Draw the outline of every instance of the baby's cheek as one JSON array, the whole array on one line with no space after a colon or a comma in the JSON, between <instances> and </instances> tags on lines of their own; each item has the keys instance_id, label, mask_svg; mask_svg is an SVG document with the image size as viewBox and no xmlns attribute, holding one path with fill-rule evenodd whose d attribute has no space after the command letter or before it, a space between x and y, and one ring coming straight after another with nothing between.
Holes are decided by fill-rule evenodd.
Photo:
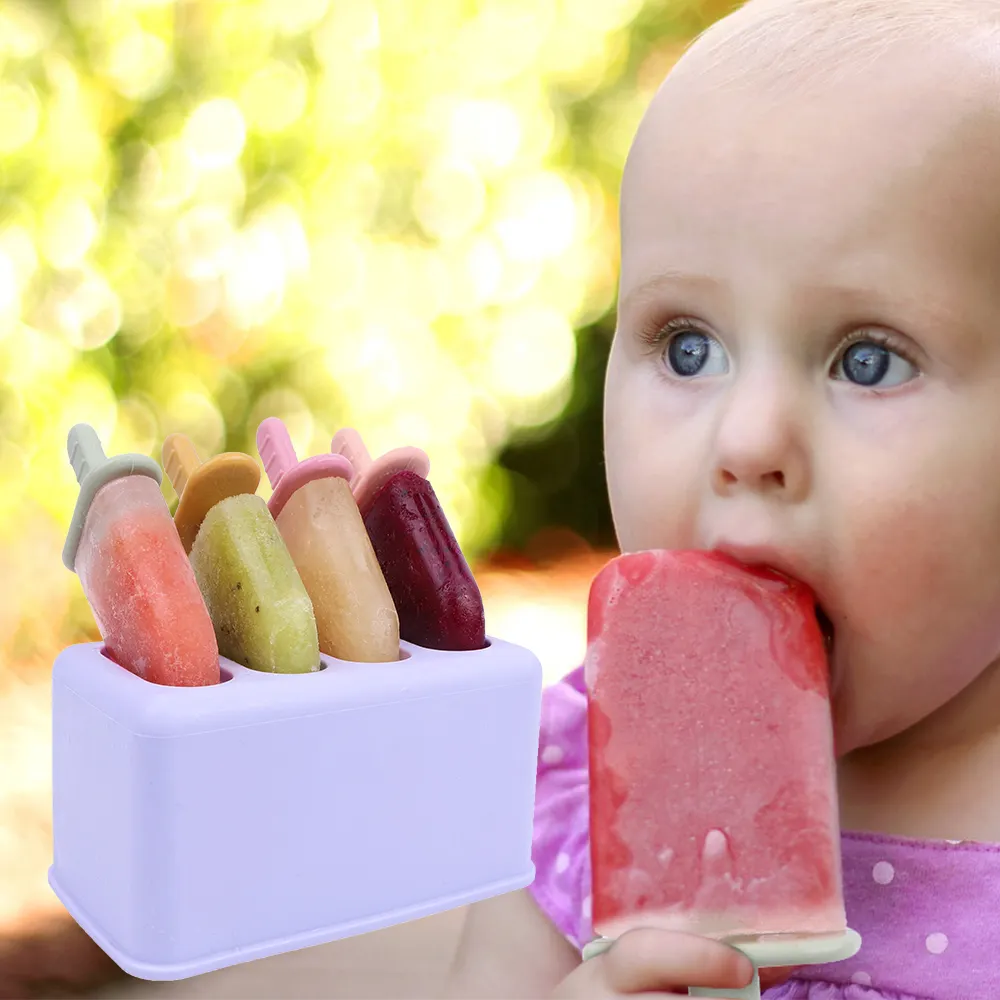
<instances>
[{"instance_id":1,"label":"baby's cheek","mask_svg":"<svg viewBox=\"0 0 1000 1000\"><path fill-rule=\"evenodd\" d=\"M942 488L938 494L882 499L857 495L841 531L831 542L845 619L838 637L838 665L843 674L843 692L838 701L844 733L857 743L886 738L927 716L969 684L1000 653L1000 518L994 517L987 504L978 504Z\"/></svg>"}]
</instances>

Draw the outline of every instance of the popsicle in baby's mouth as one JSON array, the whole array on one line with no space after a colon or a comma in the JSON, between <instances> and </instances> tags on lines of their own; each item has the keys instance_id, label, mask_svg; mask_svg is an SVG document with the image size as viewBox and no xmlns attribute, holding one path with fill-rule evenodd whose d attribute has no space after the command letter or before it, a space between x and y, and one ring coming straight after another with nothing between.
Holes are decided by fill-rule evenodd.
<instances>
[{"instance_id":1,"label":"popsicle in baby's mouth","mask_svg":"<svg viewBox=\"0 0 1000 1000\"><path fill-rule=\"evenodd\" d=\"M717 553L650 551L619 556L599 573L591 587L585 676L589 699L590 791L594 929L609 939L640 923L730 940L844 934L846 927L841 885L839 829L826 653L811 591L775 571L748 567Z\"/></svg>"}]
</instances>

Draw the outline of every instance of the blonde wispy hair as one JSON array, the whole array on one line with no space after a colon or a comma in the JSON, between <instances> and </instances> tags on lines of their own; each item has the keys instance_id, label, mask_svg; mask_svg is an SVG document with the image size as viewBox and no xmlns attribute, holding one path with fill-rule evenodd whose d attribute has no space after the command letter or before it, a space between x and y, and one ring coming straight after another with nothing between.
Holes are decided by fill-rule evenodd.
<instances>
[{"instance_id":1,"label":"blonde wispy hair","mask_svg":"<svg viewBox=\"0 0 1000 1000\"><path fill-rule=\"evenodd\" d=\"M1000 0L750 0L737 10L713 24L696 39L676 65L675 72L684 73L691 64L740 77L755 70L764 70L774 84L823 78L843 72L856 72L902 46L928 54L964 56L994 76L1000 63Z\"/></svg>"}]
</instances>

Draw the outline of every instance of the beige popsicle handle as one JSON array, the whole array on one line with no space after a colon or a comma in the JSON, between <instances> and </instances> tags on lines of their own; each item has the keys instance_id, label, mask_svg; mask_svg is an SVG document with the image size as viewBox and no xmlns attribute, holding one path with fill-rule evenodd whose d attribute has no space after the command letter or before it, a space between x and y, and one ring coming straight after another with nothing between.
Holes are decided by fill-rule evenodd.
<instances>
[{"instance_id":1,"label":"beige popsicle handle","mask_svg":"<svg viewBox=\"0 0 1000 1000\"><path fill-rule=\"evenodd\" d=\"M688 996L739 998L741 1000L760 1000L761 996L758 970L762 968L789 967L832 963L848 959L857 953L862 943L860 935L849 927L844 933L797 938L775 936L750 941L728 942L748 956L755 968L753 982L741 990L727 989L721 990L693 987L688 990ZM598 938L584 946L582 954L584 960L597 956L610 948L614 941L607 938Z\"/></svg>"}]
</instances>

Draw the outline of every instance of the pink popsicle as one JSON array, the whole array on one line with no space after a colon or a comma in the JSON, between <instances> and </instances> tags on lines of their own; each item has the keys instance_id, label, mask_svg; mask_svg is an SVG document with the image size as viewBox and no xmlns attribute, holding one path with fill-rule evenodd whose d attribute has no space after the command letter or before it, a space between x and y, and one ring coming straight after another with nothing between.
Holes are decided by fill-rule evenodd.
<instances>
[{"instance_id":1,"label":"pink popsicle","mask_svg":"<svg viewBox=\"0 0 1000 1000\"><path fill-rule=\"evenodd\" d=\"M724 556L709 553L657 551L619 556L600 572L591 587L585 676L589 697L590 774L594 928L610 939L637 925L653 925L729 939L782 934L805 935L842 933L846 926L841 887L835 767L824 640L815 615L813 595L806 587L774 572L748 568Z\"/></svg>"}]
</instances>

